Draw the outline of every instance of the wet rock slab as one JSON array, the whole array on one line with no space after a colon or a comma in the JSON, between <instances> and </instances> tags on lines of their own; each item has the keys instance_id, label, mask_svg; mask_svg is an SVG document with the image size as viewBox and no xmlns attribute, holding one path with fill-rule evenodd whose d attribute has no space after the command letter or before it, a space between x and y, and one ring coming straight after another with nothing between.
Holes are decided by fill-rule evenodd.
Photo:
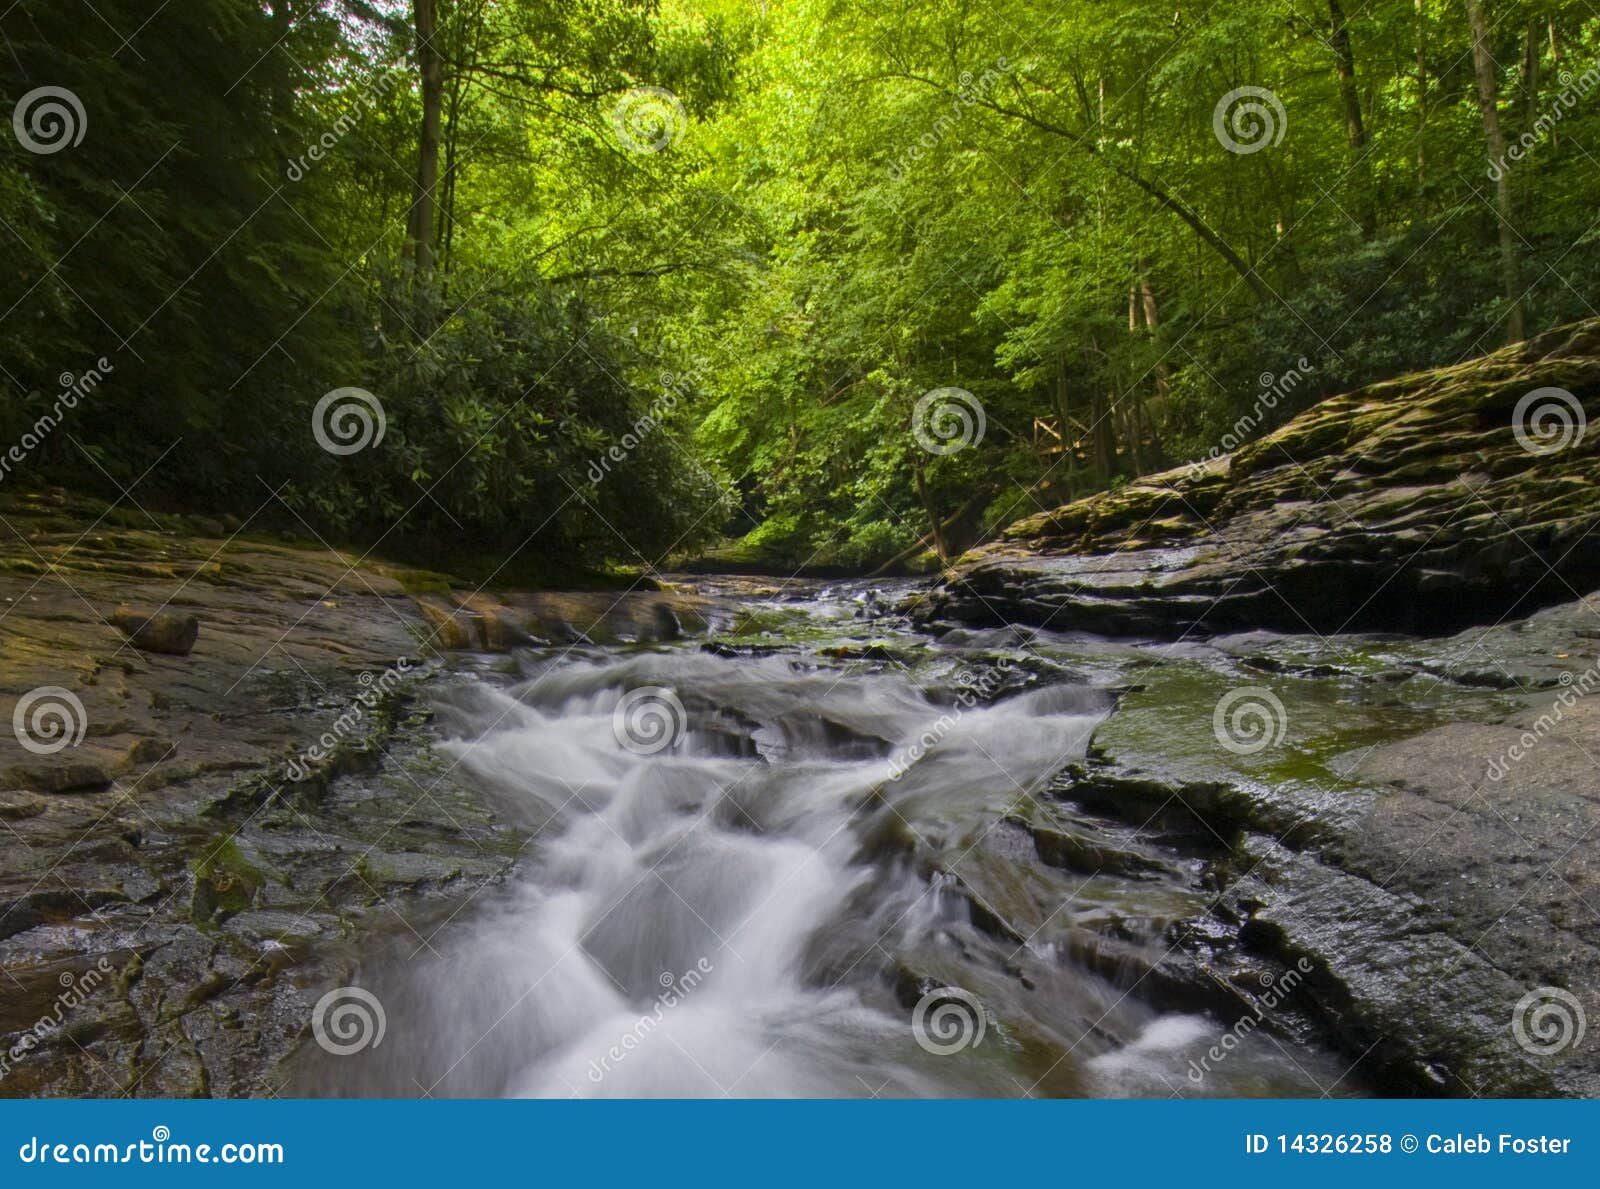
<instances>
[{"instance_id":1,"label":"wet rock slab","mask_svg":"<svg viewBox=\"0 0 1600 1189\"><path fill-rule=\"evenodd\" d=\"M215 526L95 506L60 492L25 495L0 496L0 947L0 979L7 987L0 1053L29 1040L0 1075L0 1095L263 1095L277 1092L276 1064L308 1037L311 1007L324 989L348 980L357 939L396 933L424 946L437 906L456 906L499 878L517 857L524 835L499 821L430 749L425 692L442 680L428 660L437 646L402 574L328 550L283 544L250 534L214 536ZM407 657L404 681L382 678ZM293 761L303 761L305 779L291 779ZM20 707L23 732L9 730Z\"/></svg>"},{"instance_id":2,"label":"wet rock slab","mask_svg":"<svg viewBox=\"0 0 1600 1189\"><path fill-rule=\"evenodd\" d=\"M1600 1092L1600 1051L1578 1039L1572 1003L1591 1022L1600 1010L1600 869L1594 844L1600 828L1600 697L1600 665L1595 636L1600 600L1590 597L1515 623L1435 642L1345 638L1324 643L1259 635L1222 641L1224 662L1152 664L1092 740L1086 759L1057 782L1061 799L1133 822L1165 822L1211 844L1214 903L1192 927L1197 938L1231 934L1242 948L1314 967L1303 998L1336 1043L1395 1092L1489 1096L1594 1095ZM1241 691L1261 709L1257 736L1229 733L1236 721L1217 712ZM1544 1003L1566 1013L1570 1027L1541 1044L1533 1014Z\"/></svg>"}]
</instances>

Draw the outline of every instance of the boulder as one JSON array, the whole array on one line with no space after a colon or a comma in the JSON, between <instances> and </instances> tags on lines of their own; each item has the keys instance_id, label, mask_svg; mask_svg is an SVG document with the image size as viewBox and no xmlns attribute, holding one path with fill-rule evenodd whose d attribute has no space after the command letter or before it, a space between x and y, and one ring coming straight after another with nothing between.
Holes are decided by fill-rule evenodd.
<instances>
[{"instance_id":1,"label":"boulder","mask_svg":"<svg viewBox=\"0 0 1600 1189\"><path fill-rule=\"evenodd\" d=\"M1323 401L1268 436L1206 463L1175 469L1018 521L997 542L961 557L934 592L914 598L909 609L921 622L1005 623L1167 638L1245 628L1289 631L1398 630L1441 634L1530 612L1600 585L1600 550L1584 545L1600 523L1600 432L1586 423L1600 408L1600 319L1555 331L1459 366L1408 376ZM1564 432L1545 440L1539 433L1560 423Z\"/></svg>"},{"instance_id":2,"label":"boulder","mask_svg":"<svg viewBox=\"0 0 1600 1189\"><path fill-rule=\"evenodd\" d=\"M110 617L110 623L123 632L134 646L142 651L173 655L188 655L195 645L199 631L199 619L194 614L162 609L152 613L124 605L118 607Z\"/></svg>"}]
</instances>

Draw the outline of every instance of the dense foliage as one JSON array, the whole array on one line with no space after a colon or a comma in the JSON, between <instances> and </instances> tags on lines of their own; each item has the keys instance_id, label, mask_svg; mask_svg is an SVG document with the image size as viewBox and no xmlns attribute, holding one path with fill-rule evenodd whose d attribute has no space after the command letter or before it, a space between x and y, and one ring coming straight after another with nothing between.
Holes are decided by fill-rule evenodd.
<instances>
[{"instance_id":1,"label":"dense foliage","mask_svg":"<svg viewBox=\"0 0 1600 1189\"><path fill-rule=\"evenodd\" d=\"M389 543L446 538L502 550L524 543L560 558L650 565L721 530L771 562L874 565L919 549L954 550L1037 508L1259 435L1319 396L1413 368L1446 364L1596 310L1595 204L1600 157L1600 20L1582 0L1257 0L1210 8L1001 0L576 0L171 0L20 0L0 16L6 100L64 87L82 103L82 141L42 154L10 136L0 157L0 215L14 266L0 276L0 432L15 442L58 406L63 384L106 361L110 372L4 476L104 487ZM327 451L310 430L319 398L345 386L373 392L386 418L382 441L348 455ZM939 387L970 392L986 432L966 450L932 453L911 430L919 399Z\"/></svg>"}]
</instances>

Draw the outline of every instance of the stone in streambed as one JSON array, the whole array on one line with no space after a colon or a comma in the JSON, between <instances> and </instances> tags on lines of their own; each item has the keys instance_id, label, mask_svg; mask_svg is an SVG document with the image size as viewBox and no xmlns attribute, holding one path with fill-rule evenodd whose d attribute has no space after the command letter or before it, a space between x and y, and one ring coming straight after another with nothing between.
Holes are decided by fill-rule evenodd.
<instances>
[{"instance_id":1,"label":"stone in streambed","mask_svg":"<svg viewBox=\"0 0 1600 1189\"><path fill-rule=\"evenodd\" d=\"M174 655L188 655L195 645L199 630L199 620L195 615L167 610L161 610L151 613L121 605L112 614L109 621L125 634L133 645L142 651Z\"/></svg>"}]
</instances>

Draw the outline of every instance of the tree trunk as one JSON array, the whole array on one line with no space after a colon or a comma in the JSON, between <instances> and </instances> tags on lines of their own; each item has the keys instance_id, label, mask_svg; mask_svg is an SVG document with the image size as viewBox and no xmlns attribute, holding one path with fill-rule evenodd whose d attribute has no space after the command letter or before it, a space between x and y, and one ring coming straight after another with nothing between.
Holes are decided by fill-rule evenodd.
<instances>
[{"instance_id":1,"label":"tree trunk","mask_svg":"<svg viewBox=\"0 0 1600 1189\"><path fill-rule=\"evenodd\" d=\"M1536 22L1530 22L1526 31L1520 83L1523 106L1523 126L1525 130L1531 128L1537 116L1537 109L1540 72L1541 31Z\"/></svg>"},{"instance_id":2,"label":"tree trunk","mask_svg":"<svg viewBox=\"0 0 1600 1189\"><path fill-rule=\"evenodd\" d=\"M1518 267L1509 174L1505 157L1506 146L1498 111L1498 87L1488 39L1488 23L1481 0L1466 0L1478 94L1482 112L1489 160L1495 181L1500 263L1503 290L1508 309L1508 342L1517 343L1525 338L1525 317L1518 285Z\"/></svg>"},{"instance_id":3,"label":"tree trunk","mask_svg":"<svg viewBox=\"0 0 1600 1189\"><path fill-rule=\"evenodd\" d=\"M1165 464L1166 458L1160 434L1145 402L1141 398L1138 405L1144 432L1147 436L1155 468L1159 469ZM1154 340L1160 326L1156 299L1151 281L1147 274L1141 277L1140 288L1145 324ZM1160 405L1157 412L1165 413L1170 391L1169 369L1163 360L1156 364L1156 392Z\"/></svg>"},{"instance_id":4,"label":"tree trunk","mask_svg":"<svg viewBox=\"0 0 1600 1189\"><path fill-rule=\"evenodd\" d=\"M443 60L436 44L438 0L413 0L413 11L423 113L419 139L419 151L414 200L410 216L410 236L413 246L416 270L420 276L432 272L434 260L436 189L438 180L443 83Z\"/></svg>"},{"instance_id":5,"label":"tree trunk","mask_svg":"<svg viewBox=\"0 0 1600 1189\"><path fill-rule=\"evenodd\" d=\"M1417 184L1419 199L1426 191L1426 155L1422 137L1427 123L1427 101L1426 20L1423 8L1423 0L1414 0L1417 26L1416 36L1417 130Z\"/></svg>"},{"instance_id":6,"label":"tree trunk","mask_svg":"<svg viewBox=\"0 0 1600 1189\"><path fill-rule=\"evenodd\" d=\"M1058 377L1054 402L1056 411L1058 428L1066 462L1066 485L1069 498L1076 497L1077 446L1070 413L1070 396L1067 360L1065 353L1058 353Z\"/></svg>"},{"instance_id":7,"label":"tree trunk","mask_svg":"<svg viewBox=\"0 0 1600 1189\"><path fill-rule=\"evenodd\" d=\"M1355 158L1354 169L1363 187L1358 213L1358 220L1363 236L1370 239L1376 229L1376 214L1370 166L1366 154L1367 137L1364 125L1355 73L1355 62L1348 30L1347 19L1338 0L1327 0L1330 19L1330 45L1334 52L1339 91L1343 110L1348 142Z\"/></svg>"},{"instance_id":8,"label":"tree trunk","mask_svg":"<svg viewBox=\"0 0 1600 1189\"><path fill-rule=\"evenodd\" d=\"M930 533L938 558L942 564L948 561L949 555L940 518L932 505L925 483L923 462L916 458L913 462L914 481L919 500L922 505L930 526Z\"/></svg>"},{"instance_id":9,"label":"tree trunk","mask_svg":"<svg viewBox=\"0 0 1600 1189\"><path fill-rule=\"evenodd\" d=\"M1099 485L1104 486L1109 482L1115 470L1116 462L1115 427L1111 419L1111 411L1104 393L1097 391L1091 400L1091 442L1095 476Z\"/></svg>"},{"instance_id":10,"label":"tree trunk","mask_svg":"<svg viewBox=\"0 0 1600 1189\"><path fill-rule=\"evenodd\" d=\"M1130 407L1127 423L1130 452L1136 469L1141 473L1160 468L1164 453L1154 422L1142 394L1135 387L1129 394ZM1135 263L1139 276L1129 289L1129 334L1137 334L1142 323L1153 343L1159 326L1159 316L1155 294L1146 269L1146 260L1140 259ZM1157 398L1164 404L1169 393L1169 374L1165 361L1159 361L1154 365Z\"/></svg>"}]
</instances>

